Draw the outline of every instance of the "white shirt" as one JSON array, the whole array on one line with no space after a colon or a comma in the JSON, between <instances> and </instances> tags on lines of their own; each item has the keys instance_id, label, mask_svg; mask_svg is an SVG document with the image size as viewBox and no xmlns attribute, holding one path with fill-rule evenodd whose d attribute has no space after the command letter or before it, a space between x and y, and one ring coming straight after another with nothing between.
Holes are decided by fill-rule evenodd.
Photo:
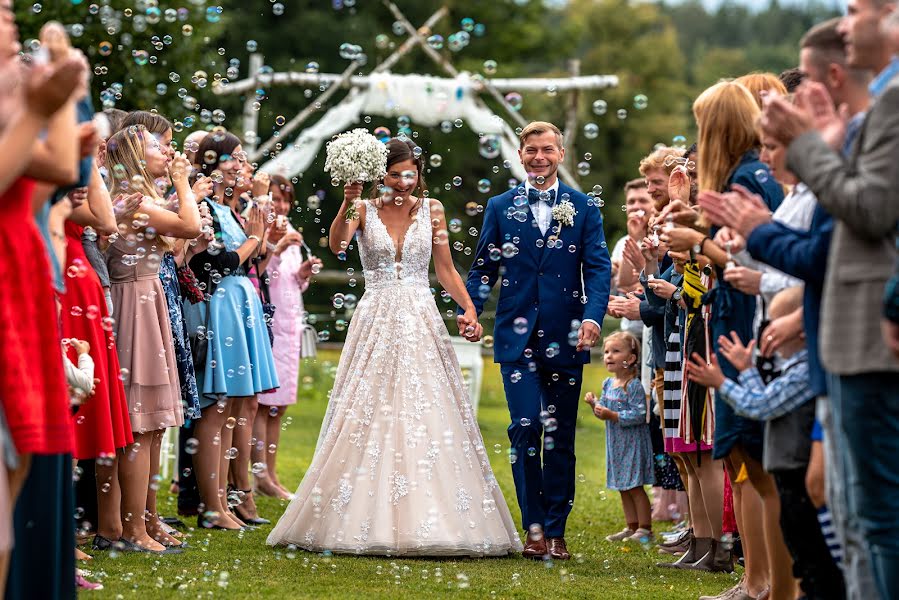
<instances>
[{"instance_id":1,"label":"white shirt","mask_svg":"<svg viewBox=\"0 0 899 600\"><path fill-rule=\"evenodd\" d=\"M552 203L542 200L542 199L530 205L531 211L534 216L542 235L545 236L550 226L552 219ZM546 191L553 191L557 200L558 199L559 189L559 181L557 177L555 181ZM531 189L536 189L531 185L529 181L525 181L525 194L529 195Z\"/></svg>"}]
</instances>

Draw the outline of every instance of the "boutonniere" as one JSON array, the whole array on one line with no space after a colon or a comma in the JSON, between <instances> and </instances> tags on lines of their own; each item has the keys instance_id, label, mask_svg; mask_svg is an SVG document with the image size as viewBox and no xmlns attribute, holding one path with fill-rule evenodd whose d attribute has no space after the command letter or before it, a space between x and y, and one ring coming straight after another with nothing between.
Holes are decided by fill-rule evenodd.
<instances>
[{"instance_id":1,"label":"boutonniere","mask_svg":"<svg viewBox=\"0 0 899 600\"><path fill-rule=\"evenodd\" d=\"M552 207L552 217L563 226L573 226L575 214L578 214L572 203L567 199L563 199Z\"/></svg>"}]
</instances>

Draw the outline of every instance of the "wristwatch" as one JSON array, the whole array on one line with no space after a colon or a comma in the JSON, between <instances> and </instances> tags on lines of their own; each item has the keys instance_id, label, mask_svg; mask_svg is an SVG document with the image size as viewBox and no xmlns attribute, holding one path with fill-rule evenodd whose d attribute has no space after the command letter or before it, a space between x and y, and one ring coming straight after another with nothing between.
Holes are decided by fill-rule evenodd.
<instances>
[{"instance_id":1,"label":"wristwatch","mask_svg":"<svg viewBox=\"0 0 899 600\"><path fill-rule=\"evenodd\" d=\"M675 302L679 302L682 298L683 288L677 288L672 295L672 298Z\"/></svg>"}]
</instances>

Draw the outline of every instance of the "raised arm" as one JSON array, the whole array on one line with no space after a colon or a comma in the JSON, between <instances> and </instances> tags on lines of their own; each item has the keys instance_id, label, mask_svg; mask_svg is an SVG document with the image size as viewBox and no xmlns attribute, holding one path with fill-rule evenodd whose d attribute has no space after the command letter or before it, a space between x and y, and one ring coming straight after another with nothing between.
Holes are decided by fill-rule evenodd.
<instances>
[{"instance_id":1,"label":"raised arm","mask_svg":"<svg viewBox=\"0 0 899 600\"><path fill-rule=\"evenodd\" d=\"M110 194L103 181L95 162L87 191L87 202L76 208L69 220L79 225L92 227L99 235L110 235L116 231L116 221Z\"/></svg>"},{"instance_id":2,"label":"raised arm","mask_svg":"<svg viewBox=\"0 0 899 600\"><path fill-rule=\"evenodd\" d=\"M344 199L330 227L329 236L329 248L335 254L345 253L357 230L364 227L365 211L359 211L358 218L348 218L354 210L354 204L361 199L363 184L359 182L355 182L344 185Z\"/></svg>"}]
</instances>

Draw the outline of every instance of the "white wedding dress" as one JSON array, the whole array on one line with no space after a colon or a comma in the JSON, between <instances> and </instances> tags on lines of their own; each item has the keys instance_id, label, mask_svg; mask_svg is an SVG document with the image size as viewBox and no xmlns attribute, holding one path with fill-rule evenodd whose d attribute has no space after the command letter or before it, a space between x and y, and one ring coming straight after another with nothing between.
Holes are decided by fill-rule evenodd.
<instances>
[{"instance_id":1,"label":"white wedding dress","mask_svg":"<svg viewBox=\"0 0 899 600\"><path fill-rule=\"evenodd\" d=\"M367 287L352 318L313 460L293 499L266 541L270 545L293 545L310 551L395 556L502 556L523 549L507 505L495 479L447 331L431 292L428 278L433 234L428 199L424 199L398 253L374 205L365 201L366 227L357 238Z\"/></svg>"}]
</instances>

